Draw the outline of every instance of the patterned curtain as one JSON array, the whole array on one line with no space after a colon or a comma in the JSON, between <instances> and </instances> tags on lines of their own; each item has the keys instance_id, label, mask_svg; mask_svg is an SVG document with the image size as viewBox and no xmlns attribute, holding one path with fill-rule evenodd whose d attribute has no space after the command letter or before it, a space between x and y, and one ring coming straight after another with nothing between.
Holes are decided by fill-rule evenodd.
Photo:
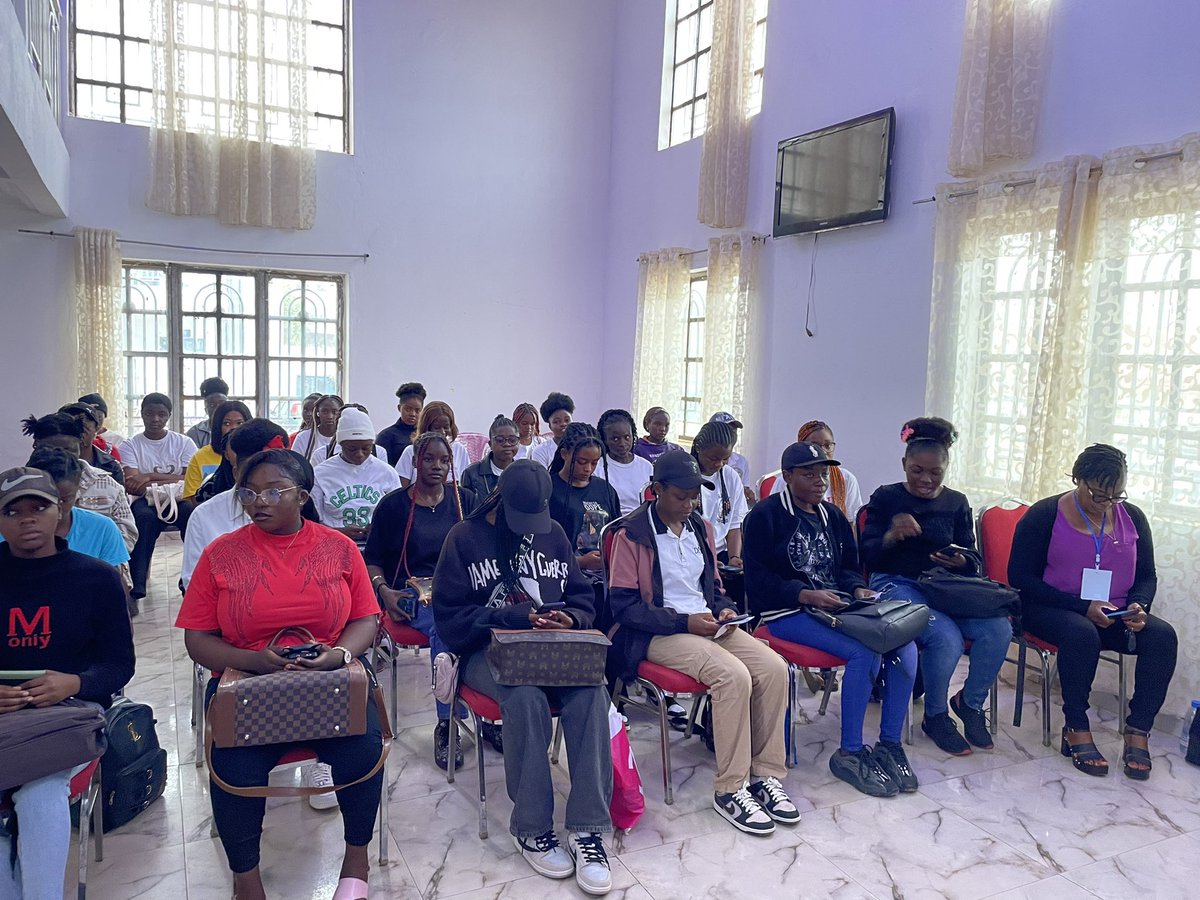
<instances>
[{"instance_id":1,"label":"patterned curtain","mask_svg":"<svg viewBox=\"0 0 1200 900\"><path fill-rule=\"evenodd\" d=\"M110 409L107 427L118 433L126 434L126 411L124 379L123 336L121 285L122 261L115 231L77 227L75 231L76 245L76 261L77 381L78 396L96 391L108 400Z\"/></svg>"},{"instance_id":2,"label":"patterned curtain","mask_svg":"<svg viewBox=\"0 0 1200 900\"><path fill-rule=\"evenodd\" d=\"M687 355L687 313L691 274L686 249L671 247L644 254L638 259L638 313L637 336L634 342L632 411L635 419L652 406L662 406L675 417L682 411L676 408L683 400L683 360Z\"/></svg>"},{"instance_id":3,"label":"patterned curtain","mask_svg":"<svg viewBox=\"0 0 1200 900\"><path fill-rule=\"evenodd\" d=\"M150 176L146 204L149 208L177 215L216 215L222 223L296 229L311 229L315 218L315 157L308 140L307 62L308 0L150 0L154 122L150 135Z\"/></svg>"},{"instance_id":4,"label":"patterned curtain","mask_svg":"<svg viewBox=\"0 0 1200 900\"><path fill-rule=\"evenodd\" d=\"M1051 0L967 0L965 27L952 121L948 166L951 176L966 177L978 175L989 161L1003 159L1024 159L1030 157L1039 117L1051 5Z\"/></svg>"},{"instance_id":5,"label":"patterned curtain","mask_svg":"<svg viewBox=\"0 0 1200 900\"><path fill-rule=\"evenodd\" d=\"M704 361L702 390L705 417L718 410L730 411L737 417L745 412L745 397L755 395L754 385L748 385L757 354L752 351L759 345L756 339L758 272L762 243L761 237L748 234L729 234L709 239L708 274L703 356ZM739 452L748 456L754 452L753 436L763 429L746 429Z\"/></svg>"},{"instance_id":6,"label":"patterned curtain","mask_svg":"<svg viewBox=\"0 0 1200 900\"><path fill-rule=\"evenodd\" d=\"M698 219L703 224L718 228L735 228L744 225L748 187L751 126L746 109L751 87L755 10L754 0L713 0L713 31L707 105L707 123L703 138L700 167Z\"/></svg>"}]
</instances>

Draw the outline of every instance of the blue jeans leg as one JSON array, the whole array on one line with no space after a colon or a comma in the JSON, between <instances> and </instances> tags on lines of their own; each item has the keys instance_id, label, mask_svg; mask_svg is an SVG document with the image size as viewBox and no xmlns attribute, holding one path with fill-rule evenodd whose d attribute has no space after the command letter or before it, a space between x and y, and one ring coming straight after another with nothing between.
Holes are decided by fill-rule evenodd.
<instances>
[{"instance_id":1,"label":"blue jeans leg","mask_svg":"<svg viewBox=\"0 0 1200 900\"><path fill-rule=\"evenodd\" d=\"M418 604L416 617L410 624L417 630L425 634L430 640L429 652L432 683L433 663L439 653L449 651L437 632L431 607ZM450 715L449 706L436 700L435 702L438 720L448 720Z\"/></svg>"},{"instance_id":2,"label":"blue jeans leg","mask_svg":"<svg viewBox=\"0 0 1200 900\"><path fill-rule=\"evenodd\" d=\"M925 692L924 699L926 717L948 713L948 685L963 649L962 636L953 619L940 613L932 613L928 624L917 640L920 651L920 663ZM915 580L891 574L876 574L871 577L870 586L886 599L920 603L927 603Z\"/></svg>"},{"instance_id":3,"label":"blue jeans leg","mask_svg":"<svg viewBox=\"0 0 1200 900\"><path fill-rule=\"evenodd\" d=\"M10 840L0 836L0 900L60 900L70 842L69 784L72 770L65 770L29 782L17 788L13 796L13 805L20 824L16 871L10 865Z\"/></svg>"},{"instance_id":4,"label":"blue jeans leg","mask_svg":"<svg viewBox=\"0 0 1200 900\"><path fill-rule=\"evenodd\" d=\"M955 620L963 637L972 641L972 646L969 652L969 670L963 691L964 700L970 708L981 710L989 692L1005 660L1012 637L1012 626L1007 617L993 617L984 619L959 619Z\"/></svg>"}]
</instances>

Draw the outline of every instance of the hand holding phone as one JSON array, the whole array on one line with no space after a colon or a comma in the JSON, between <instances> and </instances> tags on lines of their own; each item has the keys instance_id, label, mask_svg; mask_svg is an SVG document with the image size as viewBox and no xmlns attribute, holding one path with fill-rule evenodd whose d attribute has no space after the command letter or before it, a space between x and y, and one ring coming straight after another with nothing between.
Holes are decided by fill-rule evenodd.
<instances>
[{"instance_id":1,"label":"hand holding phone","mask_svg":"<svg viewBox=\"0 0 1200 900\"><path fill-rule=\"evenodd\" d=\"M1113 620L1137 615L1139 610L1127 608L1104 610L1105 617Z\"/></svg>"},{"instance_id":2,"label":"hand holding phone","mask_svg":"<svg viewBox=\"0 0 1200 900\"><path fill-rule=\"evenodd\" d=\"M318 658L323 651L323 645L316 643L307 643L304 644L280 648L277 652L282 657L289 660L300 659L314 660Z\"/></svg>"}]
</instances>

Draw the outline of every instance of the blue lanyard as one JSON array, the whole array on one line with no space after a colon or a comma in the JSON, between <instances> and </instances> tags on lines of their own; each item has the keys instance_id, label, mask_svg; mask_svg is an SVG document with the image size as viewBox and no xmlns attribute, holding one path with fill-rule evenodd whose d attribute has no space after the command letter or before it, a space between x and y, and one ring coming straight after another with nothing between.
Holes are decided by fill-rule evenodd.
<instances>
[{"instance_id":1,"label":"blue lanyard","mask_svg":"<svg viewBox=\"0 0 1200 900\"><path fill-rule=\"evenodd\" d=\"M1098 534L1092 525L1091 521L1084 511L1075 492L1072 492L1072 497L1077 508L1081 516L1087 525L1093 539L1095 548L1095 567L1099 570L1101 562L1101 552L1103 544L1102 537L1107 516L1107 512L1103 513L1100 525L1100 533Z\"/></svg>"}]
</instances>

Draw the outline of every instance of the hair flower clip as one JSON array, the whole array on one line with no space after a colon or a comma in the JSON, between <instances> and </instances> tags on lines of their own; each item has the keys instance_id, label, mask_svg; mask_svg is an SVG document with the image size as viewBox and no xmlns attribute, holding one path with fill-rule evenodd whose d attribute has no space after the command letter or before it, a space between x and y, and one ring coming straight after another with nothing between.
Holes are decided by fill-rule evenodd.
<instances>
[{"instance_id":1,"label":"hair flower clip","mask_svg":"<svg viewBox=\"0 0 1200 900\"><path fill-rule=\"evenodd\" d=\"M906 425L901 432L900 437L903 443L907 443L916 431L911 425Z\"/></svg>"}]
</instances>

